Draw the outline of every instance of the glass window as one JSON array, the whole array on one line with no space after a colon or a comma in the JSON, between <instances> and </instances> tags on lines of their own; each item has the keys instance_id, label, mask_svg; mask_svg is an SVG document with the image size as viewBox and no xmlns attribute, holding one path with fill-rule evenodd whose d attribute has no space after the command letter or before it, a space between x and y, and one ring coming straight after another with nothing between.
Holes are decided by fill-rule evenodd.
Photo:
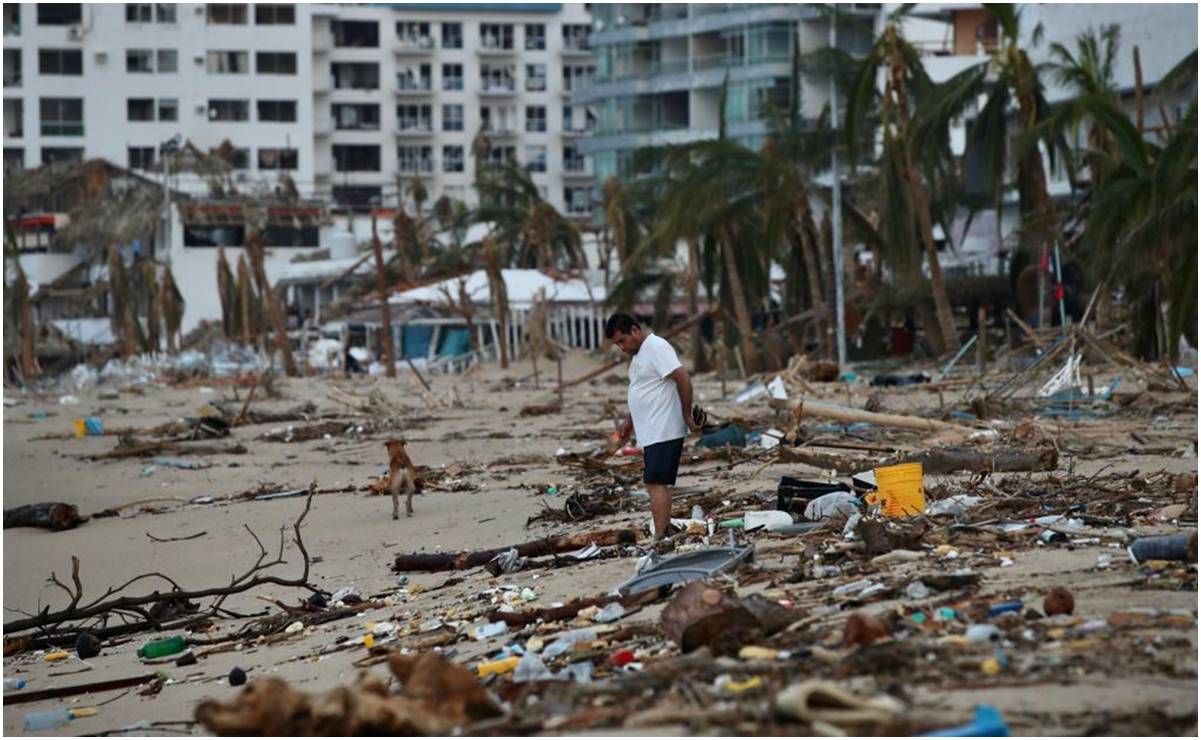
<instances>
[{"instance_id":1,"label":"glass window","mask_svg":"<svg viewBox=\"0 0 1201 740\"><path fill-rule=\"evenodd\" d=\"M40 98L39 102L40 118L40 131L42 136L80 136L84 134L83 98Z\"/></svg>"},{"instance_id":2,"label":"glass window","mask_svg":"<svg viewBox=\"0 0 1201 740\"><path fill-rule=\"evenodd\" d=\"M45 75L64 75L77 76L82 75L82 51L70 49L39 49L38 53L39 61L39 73Z\"/></svg>"},{"instance_id":3,"label":"glass window","mask_svg":"<svg viewBox=\"0 0 1201 740\"><path fill-rule=\"evenodd\" d=\"M461 49L463 45L462 23L441 23L442 30L441 34L442 48L447 49Z\"/></svg>"},{"instance_id":4,"label":"glass window","mask_svg":"<svg viewBox=\"0 0 1201 740\"><path fill-rule=\"evenodd\" d=\"M248 51L208 51L206 69L209 74L244 74L249 72Z\"/></svg>"},{"instance_id":5,"label":"glass window","mask_svg":"<svg viewBox=\"0 0 1201 740\"><path fill-rule=\"evenodd\" d=\"M127 23L149 23L153 21L153 4L141 4L125 3L125 14Z\"/></svg>"},{"instance_id":6,"label":"glass window","mask_svg":"<svg viewBox=\"0 0 1201 740\"><path fill-rule=\"evenodd\" d=\"M4 136L11 138L23 138L23 126L24 108L22 99L10 99L6 98L4 101Z\"/></svg>"},{"instance_id":7,"label":"glass window","mask_svg":"<svg viewBox=\"0 0 1201 740\"><path fill-rule=\"evenodd\" d=\"M157 22L162 23L175 23L177 19L175 4L155 4L155 13Z\"/></svg>"},{"instance_id":8,"label":"glass window","mask_svg":"<svg viewBox=\"0 0 1201 740\"><path fill-rule=\"evenodd\" d=\"M365 21L335 20L332 25L335 47L362 48L375 48L379 46L379 24L375 21Z\"/></svg>"},{"instance_id":9,"label":"glass window","mask_svg":"<svg viewBox=\"0 0 1201 740\"><path fill-rule=\"evenodd\" d=\"M249 101L232 99L210 99L209 103L208 116L209 121L236 122L249 120Z\"/></svg>"},{"instance_id":10,"label":"glass window","mask_svg":"<svg viewBox=\"0 0 1201 740\"><path fill-rule=\"evenodd\" d=\"M543 106L526 106L526 132L545 132L547 127L546 114L546 108Z\"/></svg>"},{"instance_id":11,"label":"glass window","mask_svg":"<svg viewBox=\"0 0 1201 740\"><path fill-rule=\"evenodd\" d=\"M178 63L177 62L177 51L173 49L159 49L157 52L157 73L173 73L177 72Z\"/></svg>"},{"instance_id":12,"label":"glass window","mask_svg":"<svg viewBox=\"0 0 1201 740\"><path fill-rule=\"evenodd\" d=\"M247 24L247 9L245 4L207 4L207 24L229 24L242 25Z\"/></svg>"},{"instance_id":13,"label":"glass window","mask_svg":"<svg viewBox=\"0 0 1201 740\"><path fill-rule=\"evenodd\" d=\"M378 186L352 186L334 185L332 194L334 202L340 206L358 212L366 212L373 202L379 202L382 196L382 188Z\"/></svg>"},{"instance_id":14,"label":"glass window","mask_svg":"<svg viewBox=\"0 0 1201 740\"><path fill-rule=\"evenodd\" d=\"M397 21L396 26L396 32L398 40L405 45L426 49L433 49L433 41L430 31L430 24L426 22L415 22Z\"/></svg>"},{"instance_id":15,"label":"glass window","mask_svg":"<svg viewBox=\"0 0 1201 740\"><path fill-rule=\"evenodd\" d=\"M464 106L460 104L450 104L442 106L442 131L464 131Z\"/></svg>"},{"instance_id":16,"label":"glass window","mask_svg":"<svg viewBox=\"0 0 1201 740\"><path fill-rule=\"evenodd\" d=\"M257 100L258 120L262 122L297 122L297 102L293 100Z\"/></svg>"},{"instance_id":17,"label":"glass window","mask_svg":"<svg viewBox=\"0 0 1201 740\"><path fill-rule=\"evenodd\" d=\"M334 145L332 148L335 161L335 170L340 172L367 171L379 172L381 168L380 146L376 145Z\"/></svg>"},{"instance_id":18,"label":"glass window","mask_svg":"<svg viewBox=\"0 0 1201 740\"><path fill-rule=\"evenodd\" d=\"M461 64L442 64L442 86L443 90L463 90L463 68Z\"/></svg>"},{"instance_id":19,"label":"glass window","mask_svg":"<svg viewBox=\"0 0 1201 740\"><path fill-rule=\"evenodd\" d=\"M25 166L24 148L10 148L6 147L4 150L4 171L17 170L23 170Z\"/></svg>"},{"instance_id":20,"label":"glass window","mask_svg":"<svg viewBox=\"0 0 1201 740\"><path fill-rule=\"evenodd\" d=\"M158 100L158 121L178 121L178 99L170 99L164 98Z\"/></svg>"},{"instance_id":21,"label":"glass window","mask_svg":"<svg viewBox=\"0 0 1201 740\"><path fill-rule=\"evenodd\" d=\"M443 164L443 172L464 172L464 147L460 145L445 145L442 150Z\"/></svg>"},{"instance_id":22,"label":"glass window","mask_svg":"<svg viewBox=\"0 0 1201 740\"><path fill-rule=\"evenodd\" d=\"M480 43L483 48L489 50L513 50L513 28L512 24L481 23L480 28Z\"/></svg>"},{"instance_id":23,"label":"glass window","mask_svg":"<svg viewBox=\"0 0 1201 740\"><path fill-rule=\"evenodd\" d=\"M153 98L129 98L127 101L127 120L133 122L147 122L155 120L155 102Z\"/></svg>"},{"instance_id":24,"label":"glass window","mask_svg":"<svg viewBox=\"0 0 1201 740\"><path fill-rule=\"evenodd\" d=\"M419 145L415 146L399 146L397 151L398 163L398 171L408 173L427 173L433 171L432 147L428 145Z\"/></svg>"},{"instance_id":25,"label":"glass window","mask_svg":"<svg viewBox=\"0 0 1201 740\"><path fill-rule=\"evenodd\" d=\"M295 6L291 4L255 4L255 25L295 25Z\"/></svg>"},{"instance_id":26,"label":"glass window","mask_svg":"<svg viewBox=\"0 0 1201 740\"><path fill-rule=\"evenodd\" d=\"M432 131L432 109L431 105L405 104L397 106L396 113L400 130L409 131Z\"/></svg>"},{"instance_id":27,"label":"glass window","mask_svg":"<svg viewBox=\"0 0 1201 740\"><path fill-rule=\"evenodd\" d=\"M3 33L6 37L10 35L19 36L21 33L21 5L18 3L3 4ZM23 150L21 150L22 162L23 164Z\"/></svg>"},{"instance_id":28,"label":"glass window","mask_svg":"<svg viewBox=\"0 0 1201 740\"><path fill-rule=\"evenodd\" d=\"M563 45L565 49L575 51L588 51L591 47L590 40L591 26L588 24L564 24L562 28Z\"/></svg>"},{"instance_id":29,"label":"glass window","mask_svg":"<svg viewBox=\"0 0 1201 740\"><path fill-rule=\"evenodd\" d=\"M259 148L258 153L258 170L298 170L298 150L294 148Z\"/></svg>"},{"instance_id":30,"label":"glass window","mask_svg":"<svg viewBox=\"0 0 1201 740\"><path fill-rule=\"evenodd\" d=\"M82 4L64 3L37 3L37 25L77 25L82 23Z\"/></svg>"},{"instance_id":31,"label":"glass window","mask_svg":"<svg viewBox=\"0 0 1201 740\"><path fill-rule=\"evenodd\" d=\"M511 146L495 146L490 149L488 156L488 163L494 166L502 166L507 163L515 160L515 147Z\"/></svg>"},{"instance_id":32,"label":"glass window","mask_svg":"<svg viewBox=\"0 0 1201 740\"><path fill-rule=\"evenodd\" d=\"M546 29L544 24L525 24L525 50L529 51L534 50L545 50L546 46Z\"/></svg>"},{"instance_id":33,"label":"glass window","mask_svg":"<svg viewBox=\"0 0 1201 740\"><path fill-rule=\"evenodd\" d=\"M374 63L337 62L331 65L331 69L334 80L334 88L339 89L363 89L372 90L379 89L379 65Z\"/></svg>"},{"instance_id":34,"label":"glass window","mask_svg":"<svg viewBox=\"0 0 1201 740\"><path fill-rule=\"evenodd\" d=\"M3 87L20 87L22 83L22 60L21 49L17 48L7 48L3 50Z\"/></svg>"},{"instance_id":35,"label":"glass window","mask_svg":"<svg viewBox=\"0 0 1201 740\"><path fill-rule=\"evenodd\" d=\"M80 147L42 147L42 164L47 165L59 163L72 162L77 163L83 161L84 148Z\"/></svg>"},{"instance_id":36,"label":"glass window","mask_svg":"<svg viewBox=\"0 0 1201 740\"><path fill-rule=\"evenodd\" d=\"M154 51L150 49L127 49L126 56L126 68L128 73L152 73L154 70Z\"/></svg>"},{"instance_id":37,"label":"glass window","mask_svg":"<svg viewBox=\"0 0 1201 740\"><path fill-rule=\"evenodd\" d=\"M380 130L380 107L376 104L333 104L332 113L335 126L338 130Z\"/></svg>"},{"instance_id":38,"label":"glass window","mask_svg":"<svg viewBox=\"0 0 1201 740\"><path fill-rule=\"evenodd\" d=\"M272 74L295 75L297 71L297 56L295 52L256 52L256 70L258 74Z\"/></svg>"},{"instance_id":39,"label":"glass window","mask_svg":"<svg viewBox=\"0 0 1201 740\"><path fill-rule=\"evenodd\" d=\"M155 151L154 147L128 147L128 165L129 169L149 169L154 165Z\"/></svg>"},{"instance_id":40,"label":"glass window","mask_svg":"<svg viewBox=\"0 0 1201 740\"><path fill-rule=\"evenodd\" d=\"M527 91L538 92L545 91L547 84L545 64L526 64L526 84L525 88Z\"/></svg>"},{"instance_id":41,"label":"glass window","mask_svg":"<svg viewBox=\"0 0 1201 740\"><path fill-rule=\"evenodd\" d=\"M525 149L525 167L528 172L533 173L544 173L547 169L547 150L545 146L527 146Z\"/></svg>"}]
</instances>

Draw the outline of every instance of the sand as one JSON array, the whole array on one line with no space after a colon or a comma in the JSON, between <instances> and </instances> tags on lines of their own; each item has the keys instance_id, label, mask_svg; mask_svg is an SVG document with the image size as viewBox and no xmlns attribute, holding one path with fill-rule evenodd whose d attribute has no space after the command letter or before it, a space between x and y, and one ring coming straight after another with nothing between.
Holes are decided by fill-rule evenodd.
<instances>
[{"instance_id":1,"label":"sand","mask_svg":"<svg viewBox=\"0 0 1201 740\"><path fill-rule=\"evenodd\" d=\"M527 362L505 372L489 367L473 377L436 376L431 408L414 378L310 378L281 381L282 399L257 398L254 408L281 410L311 400L324 412L350 412L329 396L332 385L365 398L372 388L382 391L404 424L393 430L335 439L288 443L262 441L259 436L285 424L241 426L219 443L242 442L249 454L203 456L212 466L198 471L155 467L146 459L91 461L82 458L114 449L115 437L34 439L70 433L75 416L100 415L107 427L149 427L194 414L205 401L233 398L230 385L200 380L186 388L151 382L134 389L106 386L78 392L79 405L58 405L59 393L6 392L4 414L4 506L64 500L87 514L141 499L168 497L144 512L135 506L118 517L93 519L72 532L5 529L3 595L6 620L67 602L61 590L46 581L52 571L66 579L72 555L79 558L85 601L137 575L158 570L190 589L222 584L249 567L259 552L247 526L272 550L304 506L303 498L190 506L180 502L196 496L224 497L273 483L286 488L364 486L388 464L382 441L403 435L418 466L467 466L463 478L477 490L428 492L415 498L413 518L390 519L391 501L361 492L316 495L303 529L315 584L330 591L353 585L364 595L396 591L398 578L388 568L397 553L493 548L556 533L648 522L646 508L573 526L536 524L526 528L527 519L563 499L539 494L539 485L571 485L572 473L553 460L557 449L581 450L602 443L612 428L610 408L625 409L622 373L568 390L564 412L520 419L521 406L553 400L553 393L503 382L529 374ZM481 614L489 605L484 590L500 585L529 586L538 595L533 607L604 593L633 573L634 558L624 557L493 578L482 570L410 575L410 587L435 587L455 575L465 579L457 585L411 596L396 605L317 627L300 637L209 656L192 667L158 666L175 680L152 697L125 690L5 707L4 733L22 734L21 718L30 710L104 703L96 717L78 719L68 729L73 734L100 732L142 721L191 720L196 703L206 698L230 699L238 692L224 678L235 665L255 676L276 675L314 692L351 682L362 648L313 659L308 654L342 636L361 637L366 623L390 620L403 624L444 615L452 608ZM950 674L940 685L914 687L910 698L920 706L965 714L979 701L994 703L1007 715L1015 734L1084 733L1100 709L1116 717L1168 716L1164 732L1197 715L1196 630L1158 649L1158 662L1081 675L1040 686L964 686ZM1113 610L1136 605L1196 612L1197 592L1134 589L1130 569L1096 570L1097 555L1122 553L1097 544L1070 550L1016 551L1013 566L984 565L984 594L1068 584L1077 597L1077 613L1102 619ZM50 665L34 652L4 660L4 676L23 676L34 690L148 673L134 654L143 634L85 662L75 658ZM774 491L780 473L814 473L798 465L745 465L730 471L687 474L715 467L711 462L686 466L682 490ZM1196 459L1170 456L1073 461L1077 474L1111 464L1127 469L1196 472ZM721 399L718 378L708 374L697 381L698 398L713 414L766 413L762 400L743 406ZM266 585L225 602L233 612L279 611L256 595L294 603L306 592ZM504 643L504 639L468 640L457 643L454 660L472 664ZM938 405L931 395L905 391L889 410ZM596 357L572 356L564 364L564 377L575 377L597 366ZM489 468L491 462L516 454L541 456L542 464ZM301 571L297 553L290 547L275 574L292 578ZM1178 437L1194 433L1196 416L1173 419ZM829 587L815 581L798 586L819 597ZM861 408L870 389L860 386L849 400ZM656 622L662 602L636 616ZM764 567L789 567L797 555L786 555ZM869 611L885 612L900 602L870 603ZM198 534L201 538L165 543L151 540ZM248 620L222 620L222 632ZM1166 526L1136 528L1139 532L1174 531ZM1154 727L1131 720L1133 733ZM846 394L833 392L830 401L846 402Z\"/></svg>"}]
</instances>

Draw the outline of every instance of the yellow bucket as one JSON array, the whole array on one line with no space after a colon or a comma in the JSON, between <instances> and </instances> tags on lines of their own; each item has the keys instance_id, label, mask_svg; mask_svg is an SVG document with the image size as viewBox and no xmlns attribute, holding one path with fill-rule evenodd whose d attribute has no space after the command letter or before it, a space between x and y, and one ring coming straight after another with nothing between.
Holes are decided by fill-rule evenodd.
<instances>
[{"instance_id":1,"label":"yellow bucket","mask_svg":"<svg viewBox=\"0 0 1201 740\"><path fill-rule=\"evenodd\" d=\"M85 418L75 418L74 425L75 437L80 438L86 436L87 432Z\"/></svg>"},{"instance_id":2,"label":"yellow bucket","mask_svg":"<svg viewBox=\"0 0 1201 740\"><path fill-rule=\"evenodd\" d=\"M864 498L870 505L881 504L884 515L891 517L903 517L922 513L925 508L925 502L922 467L921 463L910 463L874 469L878 491L869 494Z\"/></svg>"}]
</instances>

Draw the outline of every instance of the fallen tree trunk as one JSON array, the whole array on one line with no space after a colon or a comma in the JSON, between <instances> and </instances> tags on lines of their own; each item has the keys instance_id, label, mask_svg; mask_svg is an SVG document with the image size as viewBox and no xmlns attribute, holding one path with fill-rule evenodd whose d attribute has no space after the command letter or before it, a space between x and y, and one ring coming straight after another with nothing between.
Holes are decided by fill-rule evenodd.
<instances>
[{"instance_id":1,"label":"fallen tree trunk","mask_svg":"<svg viewBox=\"0 0 1201 740\"><path fill-rule=\"evenodd\" d=\"M639 537L639 530L634 528L623 528L580 533L572 533L511 546L481 551L450 553L414 553L397 555L392 568L393 572L462 570L485 565L495 557L512 549L516 549L520 557L540 557L580 549L590 544L595 544L600 547L636 543Z\"/></svg>"},{"instance_id":2,"label":"fallen tree trunk","mask_svg":"<svg viewBox=\"0 0 1201 740\"><path fill-rule=\"evenodd\" d=\"M782 444L777 447L779 462L804 464L823 470L834 470L841 475L851 475L878 466L876 462L860 455L835 455L816 452L806 448L790 447Z\"/></svg>"},{"instance_id":3,"label":"fallen tree trunk","mask_svg":"<svg viewBox=\"0 0 1201 740\"><path fill-rule=\"evenodd\" d=\"M157 673L149 673L143 675L124 678L103 680L90 683L56 687L33 691L12 693L4 695L3 702L4 706L75 696L82 694L109 691L136 686L152 681L159 677Z\"/></svg>"},{"instance_id":4,"label":"fallen tree trunk","mask_svg":"<svg viewBox=\"0 0 1201 740\"><path fill-rule=\"evenodd\" d=\"M934 449L920 454L895 456L881 463L882 466L906 463L922 463L924 474L945 474L958 472L992 473L1003 472L1051 471L1057 469L1058 453L1054 447L1029 450L1000 450L989 452L960 448Z\"/></svg>"},{"instance_id":5,"label":"fallen tree trunk","mask_svg":"<svg viewBox=\"0 0 1201 740\"><path fill-rule=\"evenodd\" d=\"M871 412L817 401L798 399L794 401L779 399L771 399L770 404L773 408L790 410L796 413L848 422L863 422L885 427L909 429L932 432L953 431L973 431L969 427L936 420L919 417Z\"/></svg>"},{"instance_id":6,"label":"fallen tree trunk","mask_svg":"<svg viewBox=\"0 0 1201 740\"><path fill-rule=\"evenodd\" d=\"M111 452L87 456L89 460L120 459L160 455L167 453L175 455L247 454L247 449L241 444L226 445L192 444L181 442L144 442L131 438L125 438L118 442L118 447Z\"/></svg>"},{"instance_id":7,"label":"fallen tree trunk","mask_svg":"<svg viewBox=\"0 0 1201 740\"><path fill-rule=\"evenodd\" d=\"M86 521L87 517L81 517L75 505L58 502L44 502L11 508L4 511L4 528L31 527L60 531L71 529Z\"/></svg>"}]
</instances>

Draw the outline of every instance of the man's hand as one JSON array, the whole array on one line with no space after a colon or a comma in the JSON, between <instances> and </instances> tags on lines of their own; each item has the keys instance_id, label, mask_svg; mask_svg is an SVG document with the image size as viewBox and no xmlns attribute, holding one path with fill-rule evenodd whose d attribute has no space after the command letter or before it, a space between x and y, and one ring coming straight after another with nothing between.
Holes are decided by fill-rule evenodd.
<instances>
[{"instance_id":1,"label":"man's hand","mask_svg":"<svg viewBox=\"0 0 1201 740\"><path fill-rule=\"evenodd\" d=\"M632 419L627 416L621 423L618 430L619 439L624 440L628 439L631 435L633 431Z\"/></svg>"}]
</instances>

